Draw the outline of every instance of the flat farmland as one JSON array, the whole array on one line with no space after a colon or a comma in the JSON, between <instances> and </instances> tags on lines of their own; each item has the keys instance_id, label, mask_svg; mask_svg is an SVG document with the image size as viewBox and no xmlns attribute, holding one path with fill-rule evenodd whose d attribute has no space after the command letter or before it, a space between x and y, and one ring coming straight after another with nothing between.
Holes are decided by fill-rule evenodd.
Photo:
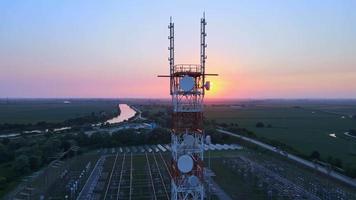
<instances>
[{"instance_id":1,"label":"flat farmland","mask_svg":"<svg viewBox=\"0 0 356 200\"><path fill-rule=\"evenodd\" d=\"M263 137L272 140L277 140L290 146L305 155L309 155L312 151L316 150L320 152L322 158L326 160L328 156L341 159L343 166L351 166L356 167L356 140L348 137L343 134L350 129L356 129L356 120L350 118L347 114L356 108L354 105L346 106L342 106L339 111L337 107L319 106L315 106L309 105L305 107L300 106L280 105L260 105L236 106L229 106L207 106L205 109L205 115L208 119L212 119L219 123L236 123L241 127L253 131L259 138ZM262 122L266 126L263 128L256 128L256 122ZM330 134L335 134L335 137L330 136ZM271 124L271 128L266 127Z\"/></svg>"},{"instance_id":2,"label":"flat farmland","mask_svg":"<svg viewBox=\"0 0 356 200\"><path fill-rule=\"evenodd\" d=\"M81 99L69 100L67 101L62 99L36 100L28 100L23 99L19 100L0 100L0 124L6 123L19 124L24 124L41 122L41 121L58 123L56 122L63 122L64 120L71 119L84 116L89 115L93 112L95 113L104 112L108 113L117 112L116 107L119 103L118 100L85 100Z\"/></svg>"},{"instance_id":3,"label":"flat farmland","mask_svg":"<svg viewBox=\"0 0 356 200\"><path fill-rule=\"evenodd\" d=\"M303 167L293 162L286 160L282 157L268 153L262 154L245 148L244 150L232 152L227 152L224 154L212 154L211 161L211 165L212 169L215 174L214 179L225 192L227 192L232 199L321 199L356 199L354 188L346 186L336 181L314 171Z\"/></svg>"}]
</instances>

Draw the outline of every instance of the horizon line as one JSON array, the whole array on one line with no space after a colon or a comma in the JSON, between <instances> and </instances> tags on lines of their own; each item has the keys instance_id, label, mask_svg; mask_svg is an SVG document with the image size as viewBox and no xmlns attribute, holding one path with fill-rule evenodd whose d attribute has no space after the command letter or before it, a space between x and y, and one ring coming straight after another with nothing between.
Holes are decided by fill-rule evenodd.
<instances>
[{"instance_id":1,"label":"horizon line","mask_svg":"<svg viewBox=\"0 0 356 200\"><path fill-rule=\"evenodd\" d=\"M138 97L0 97L0 100L4 100L25 99L107 99L118 100L122 99L127 100L129 99L134 100L134 99L141 100L171 100L171 98L170 97L160 98ZM205 98L204 101L215 100L356 100L356 97L337 97L339 98L326 97L320 98L322 97L307 97L289 98L283 97L285 98L279 97L275 97L271 98Z\"/></svg>"}]
</instances>

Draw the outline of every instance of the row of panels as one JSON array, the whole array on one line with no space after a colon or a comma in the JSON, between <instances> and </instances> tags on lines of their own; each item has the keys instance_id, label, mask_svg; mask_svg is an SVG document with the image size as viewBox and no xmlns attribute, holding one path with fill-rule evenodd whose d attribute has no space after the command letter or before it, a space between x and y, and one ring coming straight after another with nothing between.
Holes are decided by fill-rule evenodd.
<instances>
[{"instance_id":1,"label":"row of panels","mask_svg":"<svg viewBox=\"0 0 356 200\"><path fill-rule=\"evenodd\" d=\"M126 153L139 153L166 152L171 150L171 149L169 144L159 144L157 145L150 145L138 146L122 147L101 149L97 151L97 153L101 154L105 154ZM243 147L237 144L212 144L208 145L204 144L204 149L205 151L212 150L239 150Z\"/></svg>"}]
</instances>

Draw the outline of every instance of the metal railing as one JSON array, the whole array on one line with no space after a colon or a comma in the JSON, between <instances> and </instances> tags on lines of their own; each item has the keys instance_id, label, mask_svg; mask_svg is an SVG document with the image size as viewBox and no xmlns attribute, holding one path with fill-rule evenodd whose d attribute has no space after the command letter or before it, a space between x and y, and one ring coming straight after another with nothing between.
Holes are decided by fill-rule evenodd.
<instances>
[{"instance_id":1,"label":"metal railing","mask_svg":"<svg viewBox=\"0 0 356 200\"><path fill-rule=\"evenodd\" d=\"M202 72L202 69L200 64L176 64L178 65L174 65L173 73L174 71L174 73L179 72L193 72L198 73Z\"/></svg>"}]
</instances>

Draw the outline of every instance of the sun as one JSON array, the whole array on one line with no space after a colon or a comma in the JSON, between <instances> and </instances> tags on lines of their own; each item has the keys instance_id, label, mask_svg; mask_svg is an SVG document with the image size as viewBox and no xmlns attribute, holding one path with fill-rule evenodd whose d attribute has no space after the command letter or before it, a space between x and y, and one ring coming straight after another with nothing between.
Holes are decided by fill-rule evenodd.
<instances>
[{"instance_id":1,"label":"sun","mask_svg":"<svg viewBox=\"0 0 356 200\"><path fill-rule=\"evenodd\" d=\"M206 81L209 81L210 83L210 89L207 91L206 92L207 97L218 98L220 98L220 96L222 92L221 82L220 81L218 77L208 77Z\"/></svg>"}]
</instances>

